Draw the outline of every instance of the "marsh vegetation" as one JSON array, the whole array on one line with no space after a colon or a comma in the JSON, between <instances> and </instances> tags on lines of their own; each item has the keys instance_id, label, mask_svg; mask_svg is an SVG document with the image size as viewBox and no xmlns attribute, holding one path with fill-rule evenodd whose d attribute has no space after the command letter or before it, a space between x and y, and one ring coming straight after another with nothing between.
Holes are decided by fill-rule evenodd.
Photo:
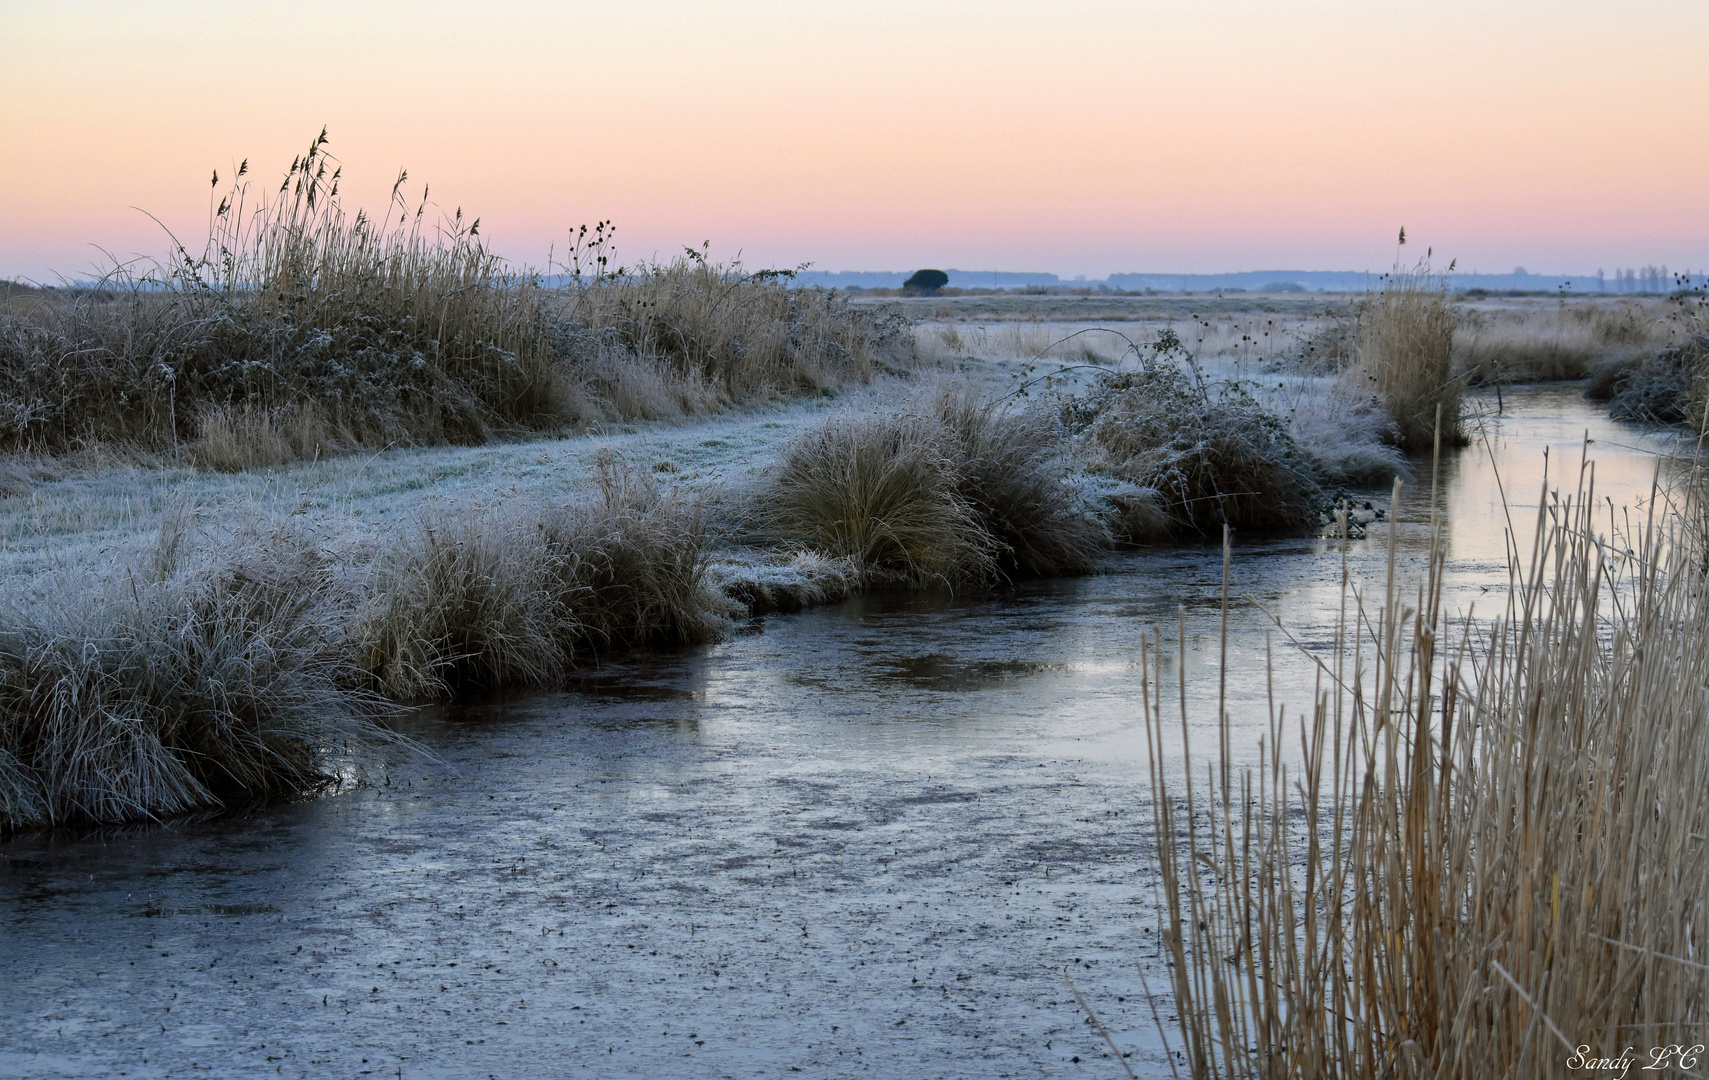
<instances>
[{"instance_id":1,"label":"marsh vegetation","mask_svg":"<svg viewBox=\"0 0 1709 1080\"><path fill-rule=\"evenodd\" d=\"M280 189L254 204L246 162L216 202L200 252L174 240L166 257L150 266L115 265L95 287L8 290L0 318L0 451L56 455L96 444L180 456L212 469L238 469L361 449L484 442L506 436L583 430L610 421L690 415L857 382L908 361L912 341L900 321L855 308L830 292L786 289L787 276L715 264L693 249L668 262L621 268L613 265L610 226L574 233L566 273L553 278L508 266L485 247L477 220L429 221L425 187L419 205L406 202L402 173L383 215L347 214L339 197L342 167L326 153L324 132L291 166Z\"/></svg>"},{"instance_id":2,"label":"marsh vegetation","mask_svg":"<svg viewBox=\"0 0 1709 1080\"><path fill-rule=\"evenodd\" d=\"M1550 1075L1597 1047L1692 1045L1703 1028L1709 992L1697 944L1709 930L1699 898L1709 880L1709 858L1700 839L1709 829L1709 734L1701 700L1709 649L1704 593L1699 476L1687 477L1673 502L1636 523L1599 506L1589 471L1564 496L1545 484L1533 535L1513 547L1511 589L1490 619L1457 618L1442 604L1445 523L1432 521L1427 579L1414 590L1395 576L1393 532L1386 589L1380 597L1345 578L1334 642L1319 654L1277 661L1314 663L1322 674L1315 703L1296 723L1273 712L1257 769L1235 767L1224 713L1222 750L1199 784L1171 781L1163 741L1170 675L1155 642L1145 656L1150 685L1145 705L1167 913L1162 926L1182 1057L1191 1076Z\"/></svg>"},{"instance_id":3,"label":"marsh vegetation","mask_svg":"<svg viewBox=\"0 0 1709 1080\"><path fill-rule=\"evenodd\" d=\"M559 687L638 648L670 650L725 639L749 618L883 591L973 597L1029 579L1095 573L1140 547L1294 536L1318 555L1381 542L1389 486L1468 438L1490 401L1476 387L1579 378L1621 418L1701 426L1709 406L1702 296L1573 304L1456 302L1422 263L1355 301L1134 299L1116 321L1107 298L928 298L931 322L688 252L667 263L615 267L608 225L577 233L563 275L513 271L458 214L434 229L401 192L378 220L341 209L339 168L317 140L260 207L248 206L247 169L215 202L206 244L87 289L9 289L0 304L0 491L8 592L0 616L0 829L149 819L327 788L384 759L406 706L498 691ZM1446 522L1433 522L1424 585L1410 604L1391 560L1382 601L1347 577L1320 695L1297 733L1271 713L1259 769L1241 775L1220 704L1223 758L1204 789L1180 791L1165 767L1165 663L1154 635L1141 669L1161 848L1177 1032L1194 1075L1369 1075L1462 1070L1473 1059L1521 1076L1565 1030L1612 1039L1702 1017L1704 985L1692 951L1709 931L1691 900L1706 882L1703 711L1702 515L1693 486L1636 529L1595 515L1589 485L1571 499L1542 498L1536 535L1494 620L1451 625L1442 598Z\"/></svg>"},{"instance_id":4,"label":"marsh vegetation","mask_svg":"<svg viewBox=\"0 0 1709 1080\"><path fill-rule=\"evenodd\" d=\"M9 685L1 775L7 825L148 816L317 785L389 738L380 718L400 704L467 692L555 685L577 668L632 649L714 641L750 614L807 607L875 588L975 590L1024 577L1092 572L1119 546L1215 537L1226 524L1244 537L1334 531L1333 507L1411 473L1407 452L1439 407L1451 418L1470 375L1445 295L1423 273L1395 275L1387 293L1292 324L1270 312L1165 318L1105 331L1029 323L901 328L891 314L687 254L675 263L616 274L604 227L577 242L568 286L499 273L471 224L428 239L409 212L388 226L342 218L334 196L338 173L309 154L292 170L290 199L243 219L238 189L222 202L207 255L169 259L175 277L65 296L12 295L4 320L9 342L60 343L11 355L13 593L5 616ZM586 446L569 472L547 468L522 489L446 498L460 452L433 443L481 441L505 461L527 458L527 432ZM123 480L105 502L98 477L208 477L225 471L255 492L233 529L197 526L196 479L184 499L155 498L157 531ZM1629 358L1637 310L1629 302L1612 315L1492 314L1511 345L1528 318L1542 337L1587 324ZM1696 393L1695 339L1678 334L1615 381L1627 398L1662 371L1677 403ZM384 324L396 345L434 296L436 349L397 382L368 332ZM341 503L310 515L273 478L286 469L346 479ZM593 448L622 419L659 421L674 453ZM683 421L730 410L779 417L727 444ZM105 572L74 550L117 527L123 559ZM398 451L337 465L384 438L444 463L385 465ZM93 678L104 692L135 683L148 702L112 708L74 687ZM244 703L230 717L172 688L249 680L208 700ZM169 384L120 390L125 363L175 371ZM373 499L351 501L355 483L392 494L390 523L375 528ZM142 655L170 657L183 676L135 675ZM143 617L165 595L195 624ZM866 399L847 411L820 392L839 389ZM118 729L102 718L120 713L161 718ZM1315 374L1263 381L1305 360ZM548 416L523 400L557 402ZM1645 417L1683 416L1651 404Z\"/></svg>"}]
</instances>

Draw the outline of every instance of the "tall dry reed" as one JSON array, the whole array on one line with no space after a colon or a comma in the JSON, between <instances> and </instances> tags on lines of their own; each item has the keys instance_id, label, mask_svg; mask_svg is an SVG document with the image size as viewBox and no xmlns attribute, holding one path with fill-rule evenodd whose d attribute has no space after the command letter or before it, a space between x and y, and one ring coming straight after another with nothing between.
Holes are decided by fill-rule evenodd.
<instances>
[{"instance_id":1,"label":"tall dry reed","mask_svg":"<svg viewBox=\"0 0 1709 1080\"><path fill-rule=\"evenodd\" d=\"M175 241L167 258L139 276L119 266L100 287L0 318L0 446L57 451L81 441L103 440L161 449L195 437L209 409L288 411L312 404L364 442L480 442L490 430L550 423L556 407L539 291L526 277L510 275L480 239L478 223L455 217L438 230L425 227L426 200L412 208L402 198L403 175L384 216L348 215L338 199L342 168L326 153L324 131L292 165L281 188L255 201L245 164L211 210L208 237L198 253Z\"/></svg>"},{"instance_id":2,"label":"tall dry reed","mask_svg":"<svg viewBox=\"0 0 1709 1080\"><path fill-rule=\"evenodd\" d=\"M1460 413L1465 381L1453 371L1455 318L1449 306L1446 279L1433 274L1426 261L1408 268L1398 265L1384 280L1383 287L1363 300L1358 315L1355 361L1342 378L1352 390L1374 393L1384 402L1398 429L1401 448L1412 455L1428 452L1432 444L1439 407L1443 421L1442 438L1450 445L1464 444Z\"/></svg>"},{"instance_id":3,"label":"tall dry reed","mask_svg":"<svg viewBox=\"0 0 1709 1080\"><path fill-rule=\"evenodd\" d=\"M1492 623L1452 625L1441 604L1444 534L1435 526L1427 579L1414 594L1397 581L1393 524L1387 582L1378 596L1343 577L1342 617L1331 654L1317 657L1323 691L1296 731L1273 715L1258 769L1234 771L1228 718L1220 703L1222 761L1169 781L1162 742L1172 692L1156 638L1145 649L1145 711L1167 920L1162 928L1175 1004L1175 1043L1192 1077L1535 1077L1585 1075L1586 1059L1618 1059L1635 1047L1636 1068L1659 1062L1668 1075L1691 1073L1668 1048L1703 1044L1709 1020L1709 905L1709 735L1703 687L1709 684L1709 604L1700 557L1672 518L1657 514L1625 536L1601 537L1592 484L1563 501L1544 492L1528 563L1516 564L1504 609ZM1296 746L1298 764L1285 764L1282 746Z\"/></svg>"}]
</instances>

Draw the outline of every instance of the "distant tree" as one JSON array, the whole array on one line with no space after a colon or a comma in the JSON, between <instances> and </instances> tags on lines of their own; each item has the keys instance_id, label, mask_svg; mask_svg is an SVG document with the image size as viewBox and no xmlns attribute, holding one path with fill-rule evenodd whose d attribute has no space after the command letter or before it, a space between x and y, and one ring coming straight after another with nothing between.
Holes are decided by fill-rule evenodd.
<instances>
[{"instance_id":1,"label":"distant tree","mask_svg":"<svg viewBox=\"0 0 1709 1080\"><path fill-rule=\"evenodd\" d=\"M930 296L938 295L942 288L948 284L948 275L942 271L935 269L921 269L912 274L903 284L905 295Z\"/></svg>"}]
</instances>

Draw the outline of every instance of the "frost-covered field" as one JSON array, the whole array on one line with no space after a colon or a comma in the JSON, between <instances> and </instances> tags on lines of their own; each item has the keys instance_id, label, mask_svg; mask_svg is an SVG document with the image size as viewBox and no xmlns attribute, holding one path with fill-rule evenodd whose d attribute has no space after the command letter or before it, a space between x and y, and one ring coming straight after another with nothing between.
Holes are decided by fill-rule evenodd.
<instances>
[{"instance_id":1,"label":"frost-covered field","mask_svg":"<svg viewBox=\"0 0 1709 1080\"><path fill-rule=\"evenodd\" d=\"M774 458L779 444L834 409L870 407L903 394L907 387L889 380L847 391L838 398L818 398L697 420L633 425L598 434L470 447L405 448L229 474L164 463L112 464L48 472L55 479L14 482L0 501L0 570L16 590L41 577L120 570L152 548L167 510L189 511L209 536L228 529L259 528L291 518L353 556L384 548L400 528L417 524L424 515L495 507L507 503L569 503L589 494L600 454L610 452L651 471L661 482L713 500L748 483Z\"/></svg>"},{"instance_id":2,"label":"frost-covered field","mask_svg":"<svg viewBox=\"0 0 1709 1080\"><path fill-rule=\"evenodd\" d=\"M922 363L910 376L845 387L839 393L696 417L609 426L590 434L462 447L400 448L233 473L213 472L178 463L169 455L131 461L89 453L60 464L17 460L0 468L0 566L14 601L28 601L80 577L120 575L155 546L164 517L189 515L197 542L214 543L232 530L263 530L289 519L345 560L365 561L427 517L520 504L554 505L577 501L591 491L600 455L610 454L650 472L661 485L695 497L715 519L720 507L748 497L788 441L832 413L866 414L901 404L925 381L953 371L983 383L999 396L1022 390L1035 398L1053 389L1083 385L1106 365L1129 362L1165 331L1173 331L1202 364L1209 379L1248 379L1279 414L1321 397L1328 380L1269 371L1270 361L1306 341L1338 302L1123 299L1076 304L1073 299L976 297L902 303L916 325Z\"/></svg>"}]
</instances>

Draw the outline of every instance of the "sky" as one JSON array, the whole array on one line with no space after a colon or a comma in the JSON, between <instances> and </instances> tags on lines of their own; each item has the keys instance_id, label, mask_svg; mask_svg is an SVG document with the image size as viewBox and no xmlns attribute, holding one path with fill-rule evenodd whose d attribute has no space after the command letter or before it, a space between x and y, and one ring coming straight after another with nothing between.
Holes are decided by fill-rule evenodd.
<instances>
[{"instance_id":1,"label":"sky","mask_svg":"<svg viewBox=\"0 0 1709 1080\"><path fill-rule=\"evenodd\" d=\"M1252 269L1387 269L1398 229L1464 270L1584 273L1649 264L1709 266L1708 7L1697 0L1394 3L1263 0L832 2L368 3L0 2L0 277L82 277L116 259L163 254L168 230L188 242L206 234L211 176L248 159L260 193L325 126L345 173L345 205L383 207L400 167L441 212L480 216L487 241L508 259L539 268L578 223L614 220L620 262L667 256L709 240L713 256L760 266L887 270L929 266L1103 276L1113 272L1218 272Z\"/></svg>"}]
</instances>

